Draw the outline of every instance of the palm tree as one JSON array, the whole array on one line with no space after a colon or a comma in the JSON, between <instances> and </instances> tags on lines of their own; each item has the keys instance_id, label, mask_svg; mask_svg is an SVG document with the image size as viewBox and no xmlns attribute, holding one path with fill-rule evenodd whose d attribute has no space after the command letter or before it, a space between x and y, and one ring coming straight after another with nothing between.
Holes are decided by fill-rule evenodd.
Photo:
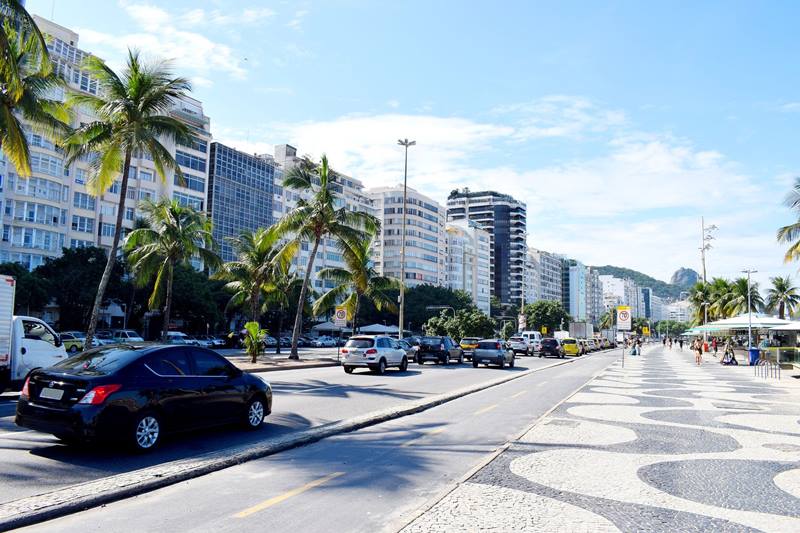
<instances>
[{"instance_id":1,"label":"palm tree","mask_svg":"<svg viewBox=\"0 0 800 533\"><path fill-rule=\"evenodd\" d=\"M286 311L290 308L292 295L296 295L302 284L302 280L291 268L291 260L287 257L287 261L280 260L275 263L271 273L270 279L264 288L265 294L265 301L264 306L265 310L269 307L277 308L278 321L276 333L277 340L275 353L280 355L281 349L280 336Z\"/></svg>"},{"instance_id":2,"label":"palm tree","mask_svg":"<svg viewBox=\"0 0 800 533\"><path fill-rule=\"evenodd\" d=\"M612 310L608 310L601 316L599 324L600 329L610 329L613 327L615 319L615 314Z\"/></svg>"},{"instance_id":3,"label":"palm tree","mask_svg":"<svg viewBox=\"0 0 800 533\"><path fill-rule=\"evenodd\" d=\"M7 23L0 29L10 62L0 67L0 147L20 175L26 177L31 175L29 147L19 115L28 121L31 129L53 140L57 140L68 133L69 114L65 105L61 102L50 98L48 94L53 90L65 86L64 81L52 72L41 70L41 53L35 35L19 33Z\"/></svg>"},{"instance_id":4,"label":"palm tree","mask_svg":"<svg viewBox=\"0 0 800 533\"><path fill-rule=\"evenodd\" d=\"M691 302L693 311L692 324L697 325L705 323L706 307L709 306L712 301L712 295L710 285L699 280L690 290L689 302Z\"/></svg>"},{"instance_id":5,"label":"palm tree","mask_svg":"<svg viewBox=\"0 0 800 533\"><path fill-rule=\"evenodd\" d=\"M800 303L800 296L797 287L793 286L790 276L782 277L778 276L771 278L772 286L768 291L767 296L766 307L773 312L777 307L779 319L784 319L786 315L791 316Z\"/></svg>"},{"instance_id":6,"label":"palm tree","mask_svg":"<svg viewBox=\"0 0 800 533\"><path fill-rule=\"evenodd\" d=\"M318 273L321 278L333 280L337 285L329 290L313 303L313 314L318 315L341 302L352 321L352 332L357 333L357 319L361 298L366 297L374 304L378 311L385 309L396 313L396 307L392 298L386 291L390 289L399 289L399 282L390 278L379 275L372 265L371 254L372 235L355 241L345 240L342 244L342 254L346 268L325 268Z\"/></svg>"},{"instance_id":7,"label":"palm tree","mask_svg":"<svg viewBox=\"0 0 800 533\"><path fill-rule=\"evenodd\" d=\"M267 283L271 280L276 261L280 262L289 263L292 255L296 252L296 243L287 247L279 248L279 237L274 228L262 228L255 231L244 231L237 237L230 239L237 256L237 260L224 263L214 277L228 281L224 288L234 293L229 302L228 307L245 305L249 307L251 321L257 322L261 312L261 302Z\"/></svg>"},{"instance_id":8,"label":"palm tree","mask_svg":"<svg viewBox=\"0 0 800 533\"><path fill-rule=\"evenodd\" d=\"M349 211L345 205L337 206L339 199L333 187L335 177L329 169L327 157L323 155L319 166L315 169L309 161L305 161L289 170L284 179L284 186L308 194L308 199L302 198L298 200L294 209L285 215L278 225L279 233L283 235L293 235L296 240L301 240L311 243L312 247L308 260L298 303L293 330L290 359L299 359L297 345L302 323L303 308L314 262L319 245L323 238L331 237L338 242L359 240L365 238L366 233L374 234L381 224L375 217L367 213Z\"/></svg>"},{"instance_id":9,"label":"palm tree","mask_svg":"<svg viewBox=\"0 0 800 533\"><path fill-rule=\"evenodd\" d=\"M33 44L37 50L37 69L44 75L49 74L51 67L45 39L35 22L20 0L0 0L0 25L9 28L14 28L23 33L31 36ZM0 31L0 77L13 76L14 70L13 56L14 39L9 33ZM19 90L18 85L15 90Z\"/></svg>"},{"instance_id":10,"label":"palm tree","mask_svg":"<svg viewBox=\"0 0 800 533\"><path fill-rule=\"evenodd\" d=\"M188 142L190 135L188 127L168 114L176 99L184 97L190 89L189 81L181 77L173 77L168 63L162 62L147 64L141 61L138 52L129 50L126 68L120 77L101 60L93 56L87 58L84 69L99 82L98 96L87 94L72 94L68 100L70 104L85 106L99 118L76 129L65 141L68 164L80 157L96 153L100 156L93 159L88 185L98 197L113 184L121 169L122 173L115 231L106 266L97 291L87 333L87 344L91 343L117 251L123 227L123 217L129 177L131 156L138 152L149 154L161 179L166 180L166 170L172 170L182 179L182 173L175 160L162 143L161 139Z\"/></svg>"},{"instance_id":11,"label":"palm tree","mask_svg":"<svg viewBox=\"0 0 800 533\"><path fill-rule=\"evenodd\" d=\"M762 298L758 290L758 283L754 282L750 284L750 306L748 310L748 278L740 277L732 282L730 292L727 297L726 311L729 316L735 316L743 314L749 311L755 312L762 308L764 303Z\"/></svg>"},{"instance_id":12,"label":"palm tree","mask_svg":"<svg viewBox=\"0 0 800 533\"><path fill-rule=\"evenodd\" d=\"M148 302L151 309L155 309L164 301L163 328L163 337L167 336L171 309L173 273L176 265L180 263L188 264L193 257L198 256L207 267L216 267L219 263L219 258L212 250L214 244L211 229L211 223L204 213L199 212L187 206L182 206L176 201L164 198L156 203L146 202L142 208L150 227L134 229L126 238L125 247L139 286L145 286L155 278L154 286Z\"/></svg>"},{"instance_id":13,"label":"palm tree","mask_svg":"<svg viewBox=\"0 0 800 533\"><path fill-rule=\"evenodd\" d=\"M727 311L729 301L732 296L732 290L731 283L727 280L723 278L713 278L709 285L709 298L710 305L708 311L708 317L711 321L729 317L730 313Z\"/></svg>"}]
</instances>

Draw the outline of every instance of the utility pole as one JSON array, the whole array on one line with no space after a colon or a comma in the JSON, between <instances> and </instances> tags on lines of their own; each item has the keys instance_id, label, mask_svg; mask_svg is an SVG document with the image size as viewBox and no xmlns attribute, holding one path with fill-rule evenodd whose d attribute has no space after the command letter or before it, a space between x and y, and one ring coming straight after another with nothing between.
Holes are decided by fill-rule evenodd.
<instances>
[{"instance_id":1,"label":"utility pole","mask_svg":"<svg viewBox=\"0 0 800 533\"><path fill-rule=\"evenodd\" d=\"M401 234L401 258L399 308L399 326L398 339L402 339L404 335L404 303L405 281L405 255L407 204L407 176L408 148L415 145L416 141L410 141L407 139L398 140L398 144L404 147L405 151L404 166L403 199L402 227Z\"/></svg>"},{"instance_id":2,"label":"utility pole","mask_svg":"<svg viewBox=\"0 0 800 533\"><path fill-rule=\"evenodd\" d=\"M712 225L707 228L704 223L704 217L701 216L701 245L700 249L701 253L702 271L703 280L704 286L707 282L706 255L706 251L712 248L710 241L714 239L712 233L718 229L716 225Z\"/></svg>"},{"instance_id":3,"label":"utility pole","mask_svg":"<svg viewBox=\"0 0 800 533\"><path fill-rule=\"evenodd\" d=\"M752 342L752 324L751 289L751 274L759 272L753 269L745 269L740 272L747 274L748 284L748 293L747 297L748 309L748 350L753 349ZM749 351L748 356L749 358Z\"/></svg>"}]
</instances>

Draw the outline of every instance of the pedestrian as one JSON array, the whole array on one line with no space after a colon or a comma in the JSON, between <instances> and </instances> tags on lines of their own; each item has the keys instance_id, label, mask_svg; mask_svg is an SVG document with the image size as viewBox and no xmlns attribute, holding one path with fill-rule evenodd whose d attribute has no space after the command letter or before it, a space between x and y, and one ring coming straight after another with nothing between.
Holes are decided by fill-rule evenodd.
<instances>
[{"instance_id":1,"label":"pedestrian","mask_svg":"<svg viewBox=\"0 0 800 533\"><path fill-rule=\"evenodd\" d=\"M717 356L718 352L718 342L716 337L713 337L712 340L712 348L714 352L715 357Z\"/></svg>"},{"instance_id":2,"label":"pedestrian","mask_svg":"<svg viewBox=\"0 0 800 533\"><path fill-rule=\"evenodd\" d=\"M695 339L694 348L696 353L695 357L695 361L698 366L700 366L702 362L703 344L699 339Z\"/></svg>"},{"instance_id":3,"label":"pedestrian","mask_svg":"<svg viewBox=\"0 0 800 533\"><path fill-rule=\"evenodd\" d=\"M682 352L684 341L682 338L678 340L679 348Z\"/></svg>"},{"instance_id":4,"label":"pedestrian","mask_svg":"<svg viewBox=\"0 0 800 533\"><path fill-rule=\"evenodd\" d=\"M667 337L665 337L662 339L662 343L664 347L666 347L667 339Z\"/></svg>"},{"instance_id":5,"label":"pedestrian","mask_svg":"<svg viewBox=\"0 0 800 533\"><path fill-rule=\"evenodd\" d=\"M673 343L673 339L670 337L668 340L669 349L672 350Z\"/></svg>"}]
</instances>

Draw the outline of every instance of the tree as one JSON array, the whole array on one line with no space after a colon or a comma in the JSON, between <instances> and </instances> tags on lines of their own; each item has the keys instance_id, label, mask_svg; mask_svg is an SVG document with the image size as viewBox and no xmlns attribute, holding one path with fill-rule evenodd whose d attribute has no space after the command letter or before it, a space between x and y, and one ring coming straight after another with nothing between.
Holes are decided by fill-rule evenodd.
<instances>
[{"instance_id":1,"label":"tree","mask_svg":"<svg viewBox=\"0 0 800 533\"><path fill-rule=\"evenodd\" d=\"M777 232L777 241L781 243L790 244L785 254L784 261L787 263L797 260L800 256L800 217L798 221L786 226L779 228ZM784 200L785 205L794 211L800 213L800 177L797 177L792 188Z\"/></svg>"},{"instance_id":2,"label":"tree","mask_svg":"<svg viewBox=\"0 0 800 533\"><path fill-rule=\"evenodd\" d=\"M46 49L42 49L38 29L31 33L18 33L4 17L4 21L0 30L0 46L7 47L0 54L8 57L8 62L0 60L0 147L8 160L13 164L20 176L26 177L31 175L30 156L27 139L19 116L27 120L29 128L53 140L58 140L68 132L69 112L64 104L47 96L54 90L64 86L64 81L50 70L46 55ZM0 13L5 14L3 8L10 0L0 0Z\"/></svg>"},{"instance_id":3,"label":"tree","mask_svg":"<svg viewBox=\"0 0 800 533\"><path fill-rule=\"evenodd\" d=\"M689 300L692 305L693 314L692 321L693 325L705 324L706 307L710 305L713 299L710 285L701 281L697 283L691 288L690 293Z\"/></svg>"},{"instance_id":4,"label":"tree","mask_svg":"<svg viewBox=\"0 0 800 533\"><path fill-rule=\"evenodd\" d=\"M20 0L0 0L0 25L16 28L19 32L30 36L34 43L38 56L37 70L45 74L49 73L51 69L46 43L44 37L33 19ZM0 77L9 77L14 75L14 48L13 38L6 32L0 32ZM17 91L19 87L12 87L12 92Z\"/></svg>"},{"instance_id":5,"label":"tree","mask_svg":"<svg viewBox=\"0 0 800 533\"><path fill-rule=\"evenodd\" d=\"M426 323L424 327L427 334L432 335L446 335L458 340L467 337L473 337L488 338L494 336L496 324L493 320L484 313L476 308L473 307L468 309L463 309L456 312L455 316L448 310L444 310L438 316L430 318Z\"/></svg>"},{"instance_id":6,"label":"tree","mask_svg":"<svg viewBox=\"0 0 800 533\"><path fill-rule=\"evenodd\" d=\"M725 310L729 316L737 316L748 312L748 278L741 277L733 281L730 291L726 298L727 301ZM758 290L758 283L753 281L750 285L749 311L756 312L763 307L764 302Z\"/></svg>"},{"instance_id":7,"label":"tree","mask_svg":"<svg viewBox=\"0 0 800 533\"><path fill-rule=\"evenodd\" d=\"M295 208L284 216L277 225L280 235L292 235L296 240L310 243L312 247L310 252L302 285L294 324L290 359L299 359L297 347L302 324L303 306L318 247L323 238L332 238L339 243L364 239L367 234L375 234L381 224L371 213L350 211L343 203L339 208L338 196L333 186L335 179L333 172L329 170L328 159L323 154L320 165L315 168L308 160L290 169L284 178L284 187L310 195L309 199L302 198L297 201Z\"/></svg>"},{"instance_id":8,"label":"tree","mask_svg":"<svg viewBox=\"0 0 800 533\"><path fill-rule=\"evenodd\" d=\"M203 272L197 271L193 266L179 263L175 267L173 274L173 296L170 311L170 316L182 321L186 329L190 332L206 332L206 325L215 331L224 327L224 315L223 311L230 295L224 288L225 282L211 279ZM148 286L149 290L147 296L151 294L155 279Z\"/></svg>"},{"instance_id":9,"label":"tree","mask_svg":"<svg viewBox=\"0 0 800 533\"><path fill-rule=\"evenodd\" d=\"M329 290L313 303L313 313L318 316L333 307L340 302L345 308L352 323L352 331L357 334L358 328L357 318L361 299L365 298L372 302L378 311L385 309L396 313L396 305L386 291L391 288L398 288L399 283L389 278L379 275L372 265L371 252L372 234L354 241L347 239L341 242L343 260L346 268L325 268L318 273L320 278L334 281L337 285Z\"/></svg>"},{"instance_id":10,"label":"tree","mask_svg":"<svg viewBox=\"0 0 800 533\"><path fill-rule=\"evenodd\" d=\"M63 330L82 330L88 322L96 295L94 288L100 280L107 262L107 254L104 249L96 247L84 247L86 248L63 249L61 257L55 258L47 258L44 264L38 267L34 272L37 276L48 281L52 289L52 293L60 310L59 328ZM122 261L114 259L111 278L103 305L107 305L110 300L123 300L129 292L122 280L124 272Z\"/></svg>"},{"instance_id":11,"label":"tree","mask_svg":"<svg viewBox=\"0 0 800 533\"><path fill-rule=\"evenodd\" d=\"M246 333L243 339L246 353L251 356L251 363L256 363L263 350L264 342L268 330L261 328L258 322L254 321L251 321L246 323L244 328Z\"/></svg>"},{"instance_id":12,"label":"tree","mask_svg":"<svg viewBox=\"0 0 800 533\"><path fill-rule=\"evenodd\" d=\"M269 280L264 288L265 295L264 310L270 309L274 311L277 320L276 337L281 337L283 323L287 310L291 309L293 296L296 304L302 281L291 268L291 261L287 255L284 260L280 260L274 263ZM276 341L275 354L281 354L281 343Z\"/></svg>"},{"instance_id":13,"label":"tree","mask_svg":"<svg viewBox=\"0 0 800 533\"><path fill-rule=\"evenodd\" d=\"M173 289L173 273L177 264L188 264L191 259L196 256L208 267L216 267L219 263L219 258L213 251L213 238L211 232L211 223L204 213L196 211L190 207L179 205L177 201L165 198L156 203L146 201L142 208L150 227L134 229L127 237L125 247L138 283L145 286L153 277L155 281L148 303L151 309L155 309L164 301L163 321L163 337L166 338L168 332Z\"/></svg>"},{"instance_id":14,"label":"tree","mask_svg":"<svg viewBox=\"0 0 800 533\"><path fill-rule=\"evenodd\" d=\"M549 300L540 300L525 306L525 311L528 327L538 330L545 326L550 333L559 329L563 326L567 326L570 320L570 316L564 309L561 302Z\"/></svg>"},{"instance_id":15,"label":"tree","mask_svg":"<svg viewBox=\"0 0 800 533\"><path fill-rule=\"evenodd\" d=\"M0 263L0 274L14 276L16 280L14 313L20 315L30 315L32 311L40 311L50 302L50 284L36 272L31 272L20 264L8 262L10 263Z\"/></svg>"},{"instance_id":16,"label":"tree","mask_svg":"<svg viewBox=\"0 0 800 533\"><path fill-rule=\"evenodd\" d=\"M107 288L122 233L131 159L134 154L149 154L160 178L165 181L167 170L172 170L183 180L183 175L176 161L162 143L162 139L174 142L188 143L191 137L187 126L168 114L177 100L185 97L190 88L189 81L180 77L173 77L167 62L148 64L141 62L138 51L129 50L126 67L121 77L96 56L88 56L83 67L99 84L98 96L74 92L68 99L69 104L86 108L98 118L79 127L64 140L68 164L83 156L91 157L91 171L87 185L98 197L114 184L121 168L122 173L114 234L107 264L99 284L88 328L86 343L90 344L95 331L100 306Z\"/></svg>"},{"instance_id":17,"label":"tree","mask_svg":"<svg viewBox=\"0 0 800 533\"><path fill-rule=\"evenodd\" d=\"M228 281L225 288L234 293L229 302L228 307L236 307L244 305L249 307L251 321L257 322L261 313L261 303L266 285L269 283L276 265L276 261L286 263L290 261L297 248L296 243L288 247L279 248L280 240L274 228L263 228L253 231L244 231L237 237L230 239L237 256L236 260L224 263L214 277L220 279ZM282 258L277 257L280 252Z\"/></svg>"},{"instance_id":18,"label":"tree","mask_svg":"<svg viewBox=\"0 0 800 533\"><path fill-rule=\"evenodd\" d=\"M607 311L601 316L599 324L600 329L611 329L615 325L616 321L616 314L613 309Z\"/></svg>"},{"instance_id":19,"label":"tree","mask_svg":"<svg viewBox=\"0 0 800 533\"><path fill-rule=\"evenodd\" d=\"M793 315L795 310L800 303L800 296L797 287L793 286L790 276L782 277L778 276L771 278L772 286L768 291L767 296L766 307L772 311L777 309L779 318L784 319L786 315L790 316Z\"/></svg>"}]
</instances>

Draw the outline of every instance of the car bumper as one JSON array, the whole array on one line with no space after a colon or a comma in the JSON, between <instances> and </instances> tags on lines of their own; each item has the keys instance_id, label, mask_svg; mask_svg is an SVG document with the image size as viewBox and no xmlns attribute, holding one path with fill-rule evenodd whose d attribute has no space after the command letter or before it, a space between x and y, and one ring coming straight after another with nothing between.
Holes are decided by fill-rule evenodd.
<instances>
[{"instance_id":1,"label":"car bumper","mask_svg":"<svg viewBox=\"0 0 800 533\"><path fill-rule=\"evenodd\" d=\"M373 366L378 364L378 360L374 358L352 357L354 358L345 358L342 363L344 366L359 367L364 367Z\"/></svg>"},{"instance_id":2,"label":"car bumper","mask_svg":"<svg viewBox=\"0 0 800 533\"><path fill-rule=\"evenodd\" d=\"M444 361L448 357L445 353L429 352L417 352L417 361Z\"/></svg>"},{"instance_id":3,"label":"car bumper","mask_svg":"<svg viewBox=\"0 0 800 533\"><path fill-rule=\"evenodd\" d=\"M473 359L474 363L482 364L486 364L499 365L505 359L504 356L480 356L476 355Z\"/></svg>"},{"instance_id":4,"label":"car bumper","mask_svg":"<svg viewBox=\"0 0 800 533\"><path fill-rule=\"evenodd\" d=\"M110 434L115 430L111 428L104 428L100 422L100 417L102 410L100 406L90 406L76 405L66 409L59 409L42 406L20 399L17 406L15 424L18 426L46 433L75 437L81 439L92 439Z\"/></svg>"}]
</instances>

